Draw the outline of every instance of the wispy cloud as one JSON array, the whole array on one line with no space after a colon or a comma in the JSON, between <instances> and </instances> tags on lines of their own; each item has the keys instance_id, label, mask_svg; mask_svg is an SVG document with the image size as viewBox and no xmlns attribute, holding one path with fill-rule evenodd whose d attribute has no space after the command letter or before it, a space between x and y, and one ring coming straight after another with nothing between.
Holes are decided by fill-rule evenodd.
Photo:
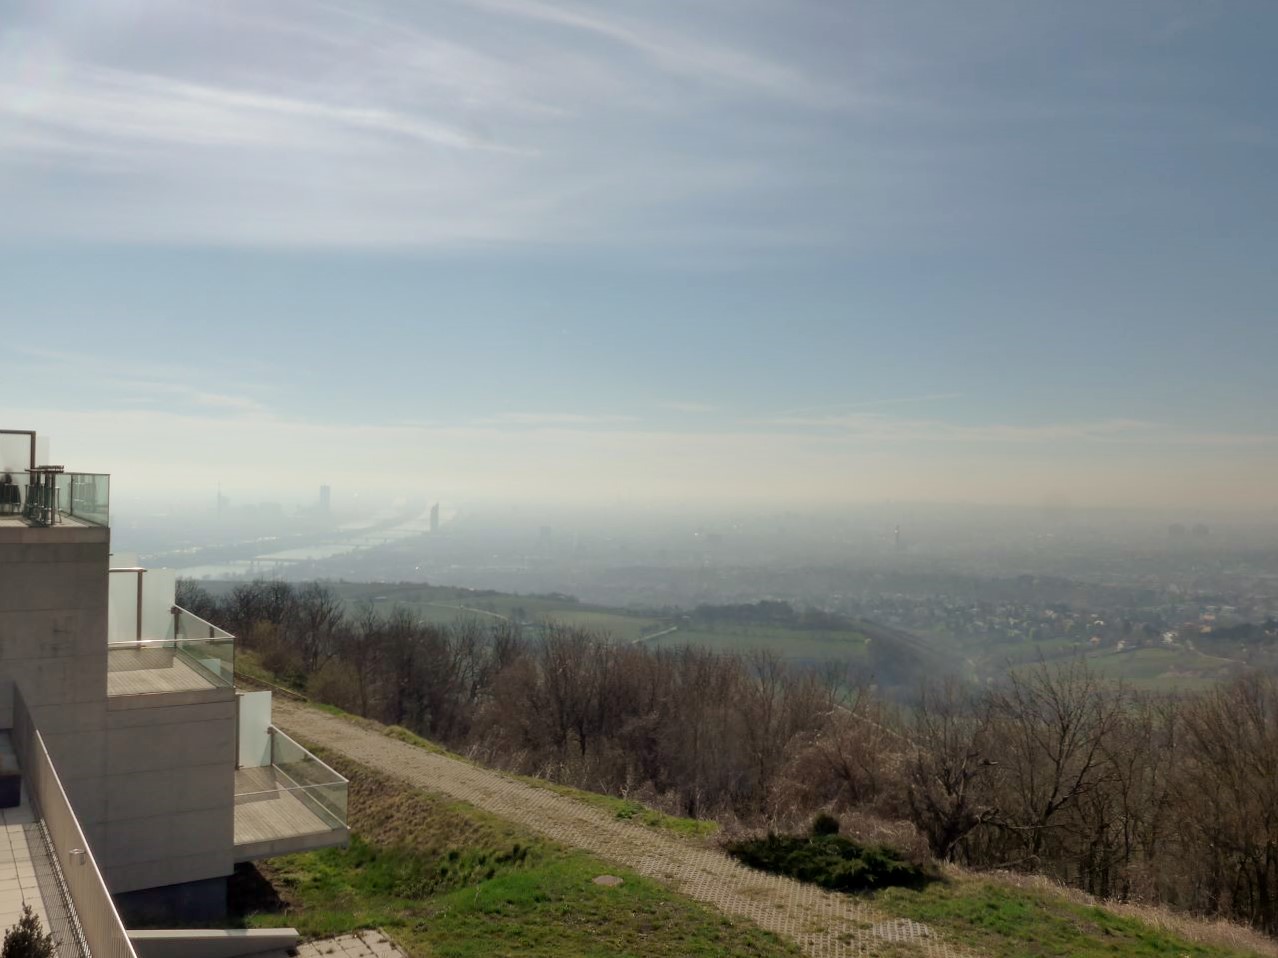
<instances>
[{"instance_id":1,"label":"wispy cloud","mask_svg":"<svg viewBox=\"0 0 1278 958\"><path fill-rule=\"evenodd\" d=\"M664 401L656 404L657 408L675 412L690 414L700 414L716 412L720 407L714 404L692 401Z\"/></svg>"},{"instance_id":2,"label":"wispy cloud","mask_svg":"<svg viewBox=\"0 0 1278 958\"><path fill-rule=\"evenodd\" d=\"M340 147L359 152L362 136L389 137L449 148L513 151L511 147L487 141L469 131L419 115L415 116L376 105L357 106L282 96L256 90L179 81L171 77L114 69L70 66L36 90L18 82L0 83L0 108L8 117L79 138L100 138L121 146L166 143L175 145L286 148Z\"/></svg>"},{"instance_id":3,"label":"wispy cloud","mask_svg":"<svg viewBox=\"0 0 1278 958\"><path fill-rule=\"evenodd\" d=\"M755 426L801 431L845 441L890 443L1001 444L1064 444L1075 443L1116 445L1127 444L1191 446L1261 446L1278 445L1278 435L1261 433L1207 433L1144 420L1118 418L1089 421L1052 422L1032 425L999 423L960 423L938 419L918 419L875 413L850 413L838 415L784 415L755 420Z\"/></svg>"},{"instance_id":4,"label":"wispy cloud","mask_svg":"<svg viewBox=\"0 0 1278 958\"><path fill-rule=\"evenodd\" d=\"M479 425L522 426L538 427L545 426L589 426L612 425L637 422L636 417L620 415L561 412L506 412L494 416L477 419L475 423Z\"/></svg>"},{"instance_id":5,"label":"wispy cloud","mask_svg":"<svg viewBox=\"0 0 1278 958\"><path fill-rule=\"evenodd\" d=\"M800 416L823 413L831 414L847 410L878 407L938 402L962 398L963 393L949 392L856 401L845 403L798 408L776 413L775 417Z\"/></svg>"},{"instance_id":6,"label":"wispy cloud","mask_svg":"<svg viewBox=\"0 0 1278 958\"><path fill-rule=\"evenodd\" d=\"M0 201L5 207L0 239L37 237L272 246L452 246L602 242L723 245L715 217L696 217L697 207L791 187L784 142L774 150L740 150L733 141L749 135L762 142L775 121L756 106L760 95L784 98L792 109L818 110L840 95L838 85L813 80L807 63L756 51L750 44L710 35L672 18L521 0L464 0L432 7L429 17L413 6L329 4L174 3L158 20L139 21L127 3L95 6L90 29L34 4L0 26ZM770 221L736 224L732 232L748 246L817 236L816 225Z\"/></svg>"},{"instance_id":7,"label":"wispy cloud","mask_svg":"<svg viewBox=\"0 0 1278 958\"><path fill-rule=\"evenodd\" d=\"M607 39L642 54L658 67L681 75L748 89L814 106L825 107L848 102L849 91L818 83L795 66L783 64L763 55L657 26L601 13L598 3L585 8L533 0L461 0L474 6L573 29Z\"/></svg>"},{"instance_id":8,"label":"wispy cloud","mask_svg":"<svg viewBox=\"0 0 1278 958\"><path fill-rule=\"evenodd\" d=\"M263 397L269 376L239 378L216 374L212 368L186 364L179 360L170 363L156 364L114 359L105 364L101 357L73 352L15 345L12 352L21 362L20 371L27 382L39 381L90 384L96 399L95 408L130 410L150 408L187 411L193 414L220 417L250 416L264 418L271 416L271 408Z\"/></svg>"}]
</instances>

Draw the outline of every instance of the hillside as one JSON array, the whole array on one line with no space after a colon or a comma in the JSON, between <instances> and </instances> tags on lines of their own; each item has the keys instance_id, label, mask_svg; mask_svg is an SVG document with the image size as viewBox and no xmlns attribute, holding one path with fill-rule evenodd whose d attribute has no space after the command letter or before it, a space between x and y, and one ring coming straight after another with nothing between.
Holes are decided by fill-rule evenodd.
<instances>
[{"instance_id":1,"label":"hillside","mask_svg":"<svg viewBox=\"0 0 1278 958\"><path fill-rule=\"evenodd\" d=\"M705 838L626 809L531 785L454 757L428 742L367 721L281 702L279 721L293 733L307 737L351 780L350 820L355 838L349 848L271 860L240 879L245 924L293 923L309 936L369 927L381 927L412 955L823 955L908 956L1098 956L1236 958L1245 955L1278 955L1271 943L1234 925L1206 924L1150 909L1108 908L1045 883L947 870L924 890L891 889L870 895L836 895L734 865ZM622 878L619 887L595 884L600 874Z\"/></svg>"}]
</instances>

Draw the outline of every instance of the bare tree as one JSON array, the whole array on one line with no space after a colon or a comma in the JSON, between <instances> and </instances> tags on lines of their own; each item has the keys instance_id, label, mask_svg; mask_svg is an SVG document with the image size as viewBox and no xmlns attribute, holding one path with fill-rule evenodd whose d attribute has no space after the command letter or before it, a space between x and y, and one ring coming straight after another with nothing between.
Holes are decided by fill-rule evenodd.
<instances>
[{"instance_id":1,"label":"bare tree","mask_svg":"<svg viewBox=\"0 0 1278 958\"><path fill-rule=\"evenodd\" d=\"M924 687L913 715L906 784L907 804L912 822L927 838L932 855L943 860L951 860L960 842L973 830L993 820L999 814L988 782L997 763L991 757L989 703L975 699L951 677L936 685Z\"/></svg>"}]
</instances>

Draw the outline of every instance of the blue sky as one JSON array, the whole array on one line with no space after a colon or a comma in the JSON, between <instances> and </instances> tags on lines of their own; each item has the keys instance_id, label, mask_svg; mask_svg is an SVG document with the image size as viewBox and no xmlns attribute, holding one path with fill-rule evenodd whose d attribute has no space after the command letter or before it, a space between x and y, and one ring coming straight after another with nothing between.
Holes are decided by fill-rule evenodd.
<instances>
[{"instance_id":1,"label":"blue sky","mask_svg":"<svg viewBox=\"0 0 1278 958\"><path fill-rule=\"evenodd\" d=\"M1061 494L1082 504L1273 508L1278 354L1278 115L1277 7L1269 3L834 3L803 0L707 0L697 3L442 0L408 3L0 2L0 306L7 340L1 385L6 424L52 433L58 459L114 472L119 492L223 483L242 494L359 483L370 460L407 477L405 485L450 497L821 502L902 499L1028 503Z\"/></svg>"}]
</instances>

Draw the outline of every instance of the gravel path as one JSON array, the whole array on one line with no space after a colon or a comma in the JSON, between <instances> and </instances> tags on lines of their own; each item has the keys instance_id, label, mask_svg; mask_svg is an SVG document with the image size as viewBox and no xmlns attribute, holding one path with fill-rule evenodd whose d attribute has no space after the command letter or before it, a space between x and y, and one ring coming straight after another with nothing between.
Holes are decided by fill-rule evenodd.
<instances>
[{"instance_id":1,"label":"gravel path","mask_svg":"<svg viewBox=\"0 0 1278 958\"><path fill-rule=\"evenodd\" d=\"M823 891L817 887L747 869L721 851L622 820L566 796L396 740L333 715L275 697L274 721L290 734L341 753L354 760L422 788L462 800L569 847L584 849L663 883L681 893L731 915L745 917L761 927L798 943L804 952L816 958L868 958L880 955L925 955L931 958L962 958L963 953L933 935L927 927L907 920L888 918L864 900Z\"/></svg>"}]
</instances>

